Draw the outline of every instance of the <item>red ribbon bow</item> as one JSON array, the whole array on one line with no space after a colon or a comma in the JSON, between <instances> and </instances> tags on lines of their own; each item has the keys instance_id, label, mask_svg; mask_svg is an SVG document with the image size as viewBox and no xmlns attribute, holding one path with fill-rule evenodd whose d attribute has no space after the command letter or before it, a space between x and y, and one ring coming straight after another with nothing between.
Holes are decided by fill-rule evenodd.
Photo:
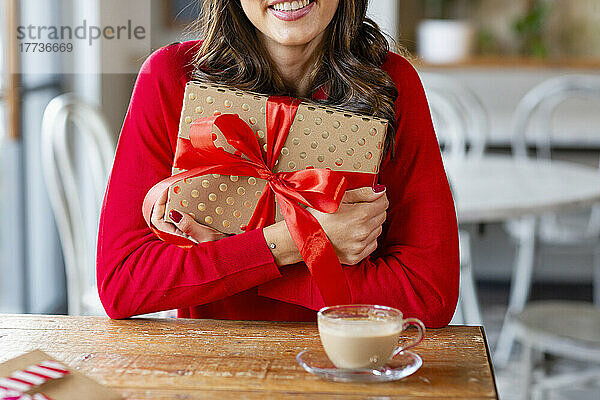
<instances>
[{"instance_id":1,"label":"red ribbon bow","mask_svg":"<svg viewBox=\"0 0 600 400\"><path fill-rule=\"evenodd\" d=\"M152 226L150 219L152 208L157 199L174 183L183 179L209 174L216 174L257 177L267 181L246 230L265 227L275 222L276 198L291 236L319 289L326 305L351 303L350 291L339 260L323 229L313 215L302 206L307 206L325 213L333 213L337 210L347 187L346 179L341 173L325 169L308 169L291 172L272 172L286 140L300 101L296 99L275 96L268 99L266 108L267 132L266 161L254 133L246 123L236 114L226 114L194 120L190 130L189 139L178 138L175 167L189 170L166 179L153 187L146 196L143 209L146 221L159 238L182 247L192 247L192 242L179 236L159 231ZM233 154L214 146L213 126L218 127L228 141L237 151Z\"/></svg>"}]
</instances>

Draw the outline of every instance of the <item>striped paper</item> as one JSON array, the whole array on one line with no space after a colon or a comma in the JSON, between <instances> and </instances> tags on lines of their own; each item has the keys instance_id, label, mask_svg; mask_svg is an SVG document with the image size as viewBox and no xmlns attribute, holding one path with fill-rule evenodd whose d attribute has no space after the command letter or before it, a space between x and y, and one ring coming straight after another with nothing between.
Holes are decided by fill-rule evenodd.
<instances>
[{"instance_id":1,"label":"striped paper","mask_svg":"<svg viewBox=\"0 0 600 400\"><path fill-rule=\"evenodd\" d=\"M39 364L33 365L23 370L13 372L10 376L0 378L0 400L53 400L41 393L33 394L26 394L24 393L39 386L49 381L62 378L69 373L69 370L60 363L53 361L44 361Z\"/></svg>"}]
</instances>

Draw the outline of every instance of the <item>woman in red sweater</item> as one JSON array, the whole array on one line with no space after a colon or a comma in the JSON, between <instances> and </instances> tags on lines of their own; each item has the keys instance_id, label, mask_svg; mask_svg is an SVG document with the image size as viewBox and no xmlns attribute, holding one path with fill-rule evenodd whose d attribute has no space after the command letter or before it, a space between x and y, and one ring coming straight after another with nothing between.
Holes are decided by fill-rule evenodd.
<instances>
[{"instance_id":1,"label":"woman in red sweater","mask_svg":"<svg viewBox=\"0 0 600 400\"><path fill-rule=\"evenodd\" d=\"M455 212L424 92L417 73L403 57L388 51L387 42L374 23L365 17L368 0L289 0L204 0L203 40L173 44L155 51L145 62L138 76L122 130L101 214L97 255L97 280L100 297L109 317L118 318L177 308L179 317L300 321L316 319L316 312L324 303L283 222L227 238L193 221L192 217L175 211L170 216L177 224L164 223L164 198L153 207L152 222L159 230L185 233L199 243L188 250L160 241L146 225L141 212L143 198L153 185L171 175L185 84L192 79L222 83L246 90L305 98L388 119L391 128L377 186L347 191L338 211L330 215L311 210L321 224L342 263L353 303L383 304L401 309L405 315L419 318L429 327L442 327L450 321L457 302L459 277L458 238ZM270 297L260 296L257 287L268 284L272 288Z\"/></svg>"}]
</instances>

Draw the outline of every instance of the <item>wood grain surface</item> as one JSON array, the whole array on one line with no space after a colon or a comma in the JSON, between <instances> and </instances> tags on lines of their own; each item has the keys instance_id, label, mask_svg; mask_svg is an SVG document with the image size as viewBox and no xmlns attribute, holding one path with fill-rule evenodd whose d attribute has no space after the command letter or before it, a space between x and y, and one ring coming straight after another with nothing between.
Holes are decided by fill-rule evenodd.
<instances>
[{"instance_id":1,"label":"wood grain surface","mask_svg":"<svg viewBox=\"0 0 600 400\"><path fill-rule=\"evenodd\" d=\"M304 371L295 361L295 355L303 349L321 346L315 323L293 323L175 319L142 319L116 320L100 317L39 316L34 315L0 315L0 363L32 350L40 349L73 368L133 399L300 399L361 399L365 398L410 399L497 399L497 393L484 333L481 327L452 326L436 330L427 330L425 341L414 350L423 358L423 367L413 375L400 381L376 384L334 383L322 380ZM408 331L405 337L410 337L414 332Z\"/></svg>"}]
</instances>

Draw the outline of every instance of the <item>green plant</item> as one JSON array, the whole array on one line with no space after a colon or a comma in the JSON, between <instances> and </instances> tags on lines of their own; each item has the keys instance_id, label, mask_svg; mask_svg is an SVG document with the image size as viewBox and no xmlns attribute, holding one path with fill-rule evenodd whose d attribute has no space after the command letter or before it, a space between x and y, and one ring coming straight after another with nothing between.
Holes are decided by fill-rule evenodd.
<instances>
[{"instance_id":1,"label":"green plant","mask_svg":"<svg viewBox=\"0 0 600 400\"><path fill-rule=\"evenodd\" d=\"M550 6L547 2L540 0L532 0L526 13L514 21L513 27L520 40L520 50L522 55L541 57L547 57L548 50L544 40L544 35L547 18L550 11Z\"/></svg>"},{"instance_id":2,"label":"green plant","mask_svg":"<svg viewBox=\"0 0 600 400\"><path fill-rule=\"evenodd\" d=\"M426 18L439 19L450 19L454 18L465 17L464 13L467 11L470 5L479 0L424 0L424 9Z\"/></svg>"}]
</instances>

